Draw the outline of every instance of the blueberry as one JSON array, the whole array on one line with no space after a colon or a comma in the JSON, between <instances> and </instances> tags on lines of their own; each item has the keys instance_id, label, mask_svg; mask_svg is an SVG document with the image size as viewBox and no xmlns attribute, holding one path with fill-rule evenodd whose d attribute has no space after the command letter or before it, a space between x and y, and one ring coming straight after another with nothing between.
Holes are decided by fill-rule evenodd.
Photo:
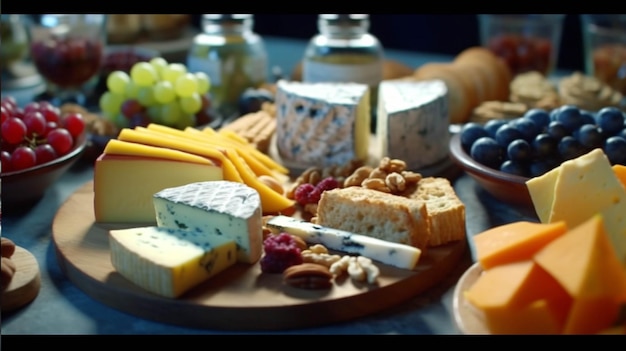
<instances>
[{"instance_id":1,"label":"blueberry","mask_svg":"<svg viewBox=\"0 0 626 351\"><path fill-rule=\"evenodd\" d=\"M599 111L596 115L596 122L604 134L608 135L614 135L618 133L623 129L624 123L624 115L618 108L612 107L605 107Z\"/></svg>"},{"instance_id":2,"label":"blueberry","mask_svg":"<svg viewBox=\"0 0 626 351\"><path fill-rule=\"evenodd\" d=\"M523 134L515 127L510 123L501 126L496 132L495 139L501 146L506 147L513 141L517 139L523 139Z\"/></svg>"},{"instance_id":3,"label":"blueberry","mask_svg":"<svg viewBox=\"0 0 626 351\"><path fill-rule=\"evenodd\" d=\"M238 106L239 114L242 115L259 111L261 107L264 102L273 102L274 98L271 92L265 89L247 88L241 95L238 102Z\"/></svg>"},{"instance_id":4,"label":"blueberry","mask_svg":"<svg viewBox=\"0 0 626 351\"><path fill-rule=\"evenodd\" d=\"M583 110L582 112L581 110L581 115L583 122L583 124L596 124L596 117L594 113L590 111Z\"/></svg>"},{"instance_id":5,"label":"blueberry","mask_svg":"<svg viewBox=\"0 0 626 351\"><path fill-rule=\"evenodd\" d=\"M626 139L626 125L625 125L620 132L616 134L616 136L620 136L625 139Z\"/></svg>"},{"instance_id":6,"label":"blueberry","mask_svg":"<svg viewBox=\"0 0 626 351\"><path fill-rule=\"evenodd\" d=\"M531 145L527 141L523 139L518 139L513 141L508 145L507 150L507 155L509 159L518 163L528 162L532 158L533 152Z\"/></svg>"},{"instance_id":7,"label":"blueberry","mask_svg":"<svg viewBox=\"0 0 626 351\"><path fill-rule=\"evenodd\" d=\"M530 119L524 118L520 118L510 122L514 127L520 131L523 137L527 141L532 141L535 137L541 130L537 125L537 124Z\"/></svg>"},{"instance_id":8,"label":"blueberry","mask_svg":"<svg viewBox=\"0 0 626 351\"><path fill-rule=\"evenodd\" d=\"M571 105L564 105L558 109L557 120L561 122L568 130L568 131L572 132L579 128L583 123L583 118L580 111L578 107Z\"/></svg>"},{"instance_id":9,"label":"blueberry","mask_svg":"<svg viewBox=\"0 0 626 351\"><path fill-rule=\"evenodd\" d=\"M503 125L508 123L508 121L504 119L491 119L485 123L484 127L487 132L489 136L495 139L495 136L498 129Z\"/></svg>"},{"instance_id":10,"label":"blueberry","mask_svg":"<svg viewBox=\"0 0 626 351\"><path fill-rule=\"evenodd\" d=\"M549 113L544 109L534 108L529 110L524 114L523 118L529 119L534 122L537 127L538 127L540 131L547 129L548 125L551 121Z\"/></svg>"},{"instance_id":11,"label":"blueberry","mask_svg":"<svg viewBox=\"0 0 626 351\"><path fill-rule=\"evenodd\" d=\"M546 133L543 133L536 136L532 143L533 150L536 157L542 159L558 155L558 147L559 141L554 137Z\"/></svg>"},{"instance_id":12,"label":"blueberry","mask_svg":"<svg viewBox=\"0 0 626 351\"><path fill-rule=\"evenodd\" d=\"M491 137L482 137L475 141L471 148L470 154L473 159L478 162L490 168L499 169L502 162L503 162L505 153L505 149Z\"/></svg>"},{"instance_id":13,"label":"blueberry","mask_svg":"<svg viewBox=\"0 0 626 351\"><path fill-rule=\"evenodd\" d=\"M489 136L487 132L482 125L474 122L466 123L462 128L460 132L460 138L462 146L466 152L470 150L472 145L475 141L481 137Z\"/></svg>"},{"instance_id":14,"label":"blueberry","mask_svg":"<svg viewBox=\"0 0 626 351\"><path fill-rule=\"evenodd\" d=\"M604 140L598 127L594 124L584 124L573 134L583 147L584 146L587 150L595 149L594 148L602 147L602 145Z\"/></svg>"},{"instance_id":15,"label":"blueberry","mask_svg":"<svg viewBox=\"0 0 626 351\"><path fill-rule=\"evenodd\" d=\"M558 147L559 153L564 160L574 159L584 154L585 151L584 148L577 139L572 136L566 136L559 141Z\"/></svg>"},{"instance_id":16,"label":"blueberry","mask_svg":"<svg viewBox=\"0 0 626 351\"><path fill-rule=\"evenodd\" d=\"M510 174L516 175L524 177L529 177L529 172L528 167L525 163L518 162L511 160L505 160L500 167L500 171Z\"/></svg>"},{"instance_id":17,"label":"blueberry","mask_svg":"<svg viewBox=\"0 0 626 351\"><path fill-rule=\"evenodd\" d=\"M560 163L559 159L555 158L545 158L547 159L538 160L530 165L529 169L530 177L537 177L542 175L558 166Z\"/></svg>"},{"instance_id":18,"label":"blueberry","mask_svg":"<svg viewBox=\"0 0 626 351\"><path fill-rule=\"evenodd\" d=\"M547 133L553 137L558 140L560 140L564 137L570 134L569 132L562 122L555 120L551 122L550 121L548 128Z\"/></svg>"},{"instance_id":19,"label":"blueberry","mask_svg":"<svg viewBox=\"0 0 626 351\"><path fill-rule=\"evenodd\" d=\"M626 165L626 139L618 136L609 137L606 141L603 148L606 155L612 165L617 164Z\"/></svg>"}]
</instances>

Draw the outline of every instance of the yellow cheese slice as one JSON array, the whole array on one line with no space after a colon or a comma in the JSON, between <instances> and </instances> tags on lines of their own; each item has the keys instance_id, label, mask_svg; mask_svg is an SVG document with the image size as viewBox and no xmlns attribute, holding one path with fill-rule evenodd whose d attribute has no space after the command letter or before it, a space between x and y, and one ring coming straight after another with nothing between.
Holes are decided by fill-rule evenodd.
<instances>
[{"instance_id":1,"label":"yellow cheese slice","mask_svg":"<svg viewBox=\"0 0 626 351\"><path fill-rule=\"evenodd\" d=\"M528 181L528 188L541 221L549 223L565 221L570 229L575 227L597 214L602 214L608 235L622 265L626 268L626 190L614 171L607 157L601 149L597 148L577 158L563 162L557 169L551 171L538 179L532 179Z\"/></svg>"},{"instance_id":2,"label":"yellow cheese slice","mask_svg":"<svg viewBox=\"0 0 626 351\"><path fill-rule=\"evenodd\" d=\"M224 179L232 181L243 182L243 181L230 161L223 153L216 149L192 143L186 140L177 137L156 135L139 132L138 130L127 128L123 128L118 135L119 140L145 144L160 147L164 147L187 152L219 161L224 173Z\"/></svg>"},{"instance_id":3,"label":"yellow cheese slice","mask_svg":"<svg viewBox=\"0 0 626 351\"><path fill-rule=\"evenodd\" d=\"M130 142L115 139L111 139L107 143L103 152L106 154L113 155L139 156L150 157L194 163L211 165L215 165L214 162L207 158L195 155L182 151L165 148Z\"/></svg>"}]
</instances>

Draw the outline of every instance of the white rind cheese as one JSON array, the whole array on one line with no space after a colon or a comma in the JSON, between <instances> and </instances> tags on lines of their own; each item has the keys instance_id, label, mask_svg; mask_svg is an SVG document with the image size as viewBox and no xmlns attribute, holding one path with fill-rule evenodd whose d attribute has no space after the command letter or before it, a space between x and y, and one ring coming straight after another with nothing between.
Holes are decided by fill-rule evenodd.
<instances>
[{"instance_id":1,"label":"white rind cheese","mask_svg":"<svg viewBox=\"0 0 626 351\"><path fill-rule=\"evenodd\" d=\"M236 260L236 245L234 241L223 237L213 236L207 236L199 233L177 229L151 226L110 231L109 238L112 265L120 274L137 285L149 291L162 296L175 298L180 296L190 289L235 264Z\"/></svg>"},{"instance_id":2,"label":"white rind cheese","mask_svg":"<svg viewBox=\"0 0 626 351\"><path fill-rule=\"evenodd\" d=\"M204 233L209 236L219 236L234 240L237 244L238 254L238 261L246 263L256 263L262 255L262 211L259 193L254 189L245 184L231 181L210 181L193 183L181 186L164 189L154 194L153 200L158 226L189 230L195 232Z\"/></svg>"},{"instance_id":3,"label":"white rind cheese","mask_svg":"<svg viewBox=\"0 0 626 351\"><path fill-rule=\"evenodd\" d=\"M407 80L386 80L381 82L378 92L377 127L376 132L382 156L387 156L393 159L401 159L405 161L409 169L416 170L434 164L448 156L449 138L448 90L444 82L440 80L417 81Z\"/></svg>"},{"instance_id":4,"label":"white rind cheese","mask_svg":"<svg viewBox=\"0 0 626 351\"><path fill-rule=\"evenodd\" d=\"M321 244L330 249L351 254L357 254L378 261L382 263L409 270L414 269L421 255L421 250L415 247L411 246L387 241L332 228L322 226L285 216L276 216L267 221L266 226L269 230L275 233L285 232L300 237L305 241L312 244Z\"/></svg>"},{"instance_id":5,"label":"white rind cheese","mask_svg":"<svg viewBox=\"0 0 626 351\"><path fill-rule=\"evenodd\" d=\"M352 160L367 160L370 134L370 91L368 85L355 83L305 83L280 80L277 84L277 89L275 102L277 123L276 137L277 149L280 157L285 162L302 166L317 166L322 167L345 164Z\"/></svg>"}]
</instances>

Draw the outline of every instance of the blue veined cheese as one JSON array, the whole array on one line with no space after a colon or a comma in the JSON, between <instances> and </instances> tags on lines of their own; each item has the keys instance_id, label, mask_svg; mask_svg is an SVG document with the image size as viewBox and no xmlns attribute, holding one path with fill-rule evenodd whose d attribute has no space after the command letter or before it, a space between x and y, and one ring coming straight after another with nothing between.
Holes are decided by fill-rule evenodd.
<instances>
[{"instance_id":1,"label":"blue veined cheese","mask_svg":"<svg viewBox=\"0 0 626 351\"><path fill-rule=\"evenodd\" d=\"M417 81L411 80L386 80L381 82L378 93L377 126L376 132L382 156L387 156L393 159L401 159L405 161L408 169L415 170L434 164L448 156L449 144L449 128L448 91L444 82L440 80Z\"/></svg>"},{"instance_id":2,"label":"blue veined cheese","mask_svg":"<svg viewBox=\"0 0 626 351\"><path fill-rule=\"evenodd\" d=\"M218 236L208 236L201 233L178 229L150 226L127 229L110 230L109 235L111 262L116 271L133 283L149 291L162 296L175 298L180 296L192 288L236 263L236 245L233 240Z\"/></svg>"},{"instance_id":3,"label":"blue veined cheese","mask_svg":"<svg viewBox=\"0 0 626 351\"><path fill-rule=\"evenodd\" d=\"M330 249L351 254L357 254L380 262L386 264L405 269L414 269L418 262L421 255L421 250L415 247L411 246L387 241L332 228L322 226L290 217L284 216L275 216L267 221L266 226L269 230L275 233L285 232L300 237L305 241L312 244L321 244Z\"/></svg>"},{"instance_id":4,"label":"blue veined cheese","mask_svg":"<svg viewBox=\"0 0 626 351\"><path fill-rule=\"evenodd\" d=\"M353 160L367 160L368 155L370 132L370 91L368 85L355 83L306 83L281 80L277 82L277 89L275 101L277 122L276 137L277 150L282 161L306 167L313 166L323 167L346 164Z\"/></svg>"},{"instance_id":5,"label":"blue veined cheese","mask_svg":"<svg viewBox=\"0 0 626 351\"><path fill-rule=\"evenodd\" d=\"M259 193L254 189L243 183L228 181L208 181L192 183L177 187L166 188L154 194L153 203L155 208L157 225L161 227L165 227L189 230L204 233L208 236L219 236L234 240L237 245L237 260L246 263L256 263L262 255L262 211Z\"/></svg>"}]
</instances>

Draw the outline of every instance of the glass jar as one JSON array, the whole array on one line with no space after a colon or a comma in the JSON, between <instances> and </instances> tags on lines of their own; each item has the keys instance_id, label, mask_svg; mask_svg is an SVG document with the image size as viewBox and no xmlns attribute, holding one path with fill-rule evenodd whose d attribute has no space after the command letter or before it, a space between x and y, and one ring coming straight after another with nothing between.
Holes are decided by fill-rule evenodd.
<instances>
[{"instance_id":1,"label":"glass jar","mask_svg":"<svg viewBox=\"0 0 626 351\"><path fill-rule=\"evenodd\" d=\"M370 22L368 14L319 14L318 19L318 27L319 33L311 39L306 49L303 61L303 82L352 82L370 85L370 97L372 117L372 130L375 125L375 115L377 103L377 95L378 86L383 77L383 67L384 55L382 46L376 37L369 33Z\"/></svg>"},{"instance_id":2,"label":"glass jar","mask_svg":"<svg viewBox=\"0 0 626 351\"><path fill-rule=\"evenodd\" d=\"M29 46L29 38L27 29L27 25L22 16L18 14L0 14L0 21L1 44L0 49L0 65L3 70L24 59L28 56Z\"/></svg>"},{"instance_id":3,"label":"glass jar","mask_svg":"<svg viewBox=\"0 0 626 351\"><path fill-rule=\"evenodd\" d=\"M204 14L203 19L203 33L197 35L194 39L187 58L187 68L193 72L201 71L209 75L211 86L209 91L211 98L211 103L223 117L228 118L238 113L238 103L241 95L247 88L256 88L267 81L268 73L268 59L266 49L262 38L253 31L253 16L249 14Z\"/></svg>"}]
</instances>

